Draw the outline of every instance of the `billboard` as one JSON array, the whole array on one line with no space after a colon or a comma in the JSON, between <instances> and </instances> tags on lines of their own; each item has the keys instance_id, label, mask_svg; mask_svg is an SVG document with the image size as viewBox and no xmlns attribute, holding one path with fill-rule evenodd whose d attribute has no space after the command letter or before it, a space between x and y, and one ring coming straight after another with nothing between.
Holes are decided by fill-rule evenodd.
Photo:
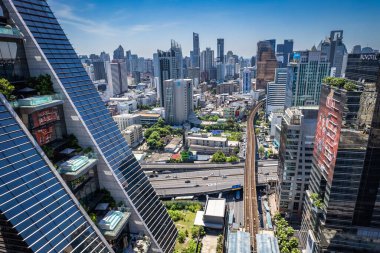
<instances>
[{"instance_id":1,"label":"billboard","mask_svg":"<svg viewBox=\"0 0 380 253\"><path fill-rule=\"evenodd\" d=\"M342 119L343 105L344 94L340 94L336 97L335 90L327 86L322 86L320 101L320 107L318 115L318 120L316 128L314 152L313 154L316 162L319 169L325 172L328 176L328 181L331 183L339 144Z\"/></svg>"}]
</instances>

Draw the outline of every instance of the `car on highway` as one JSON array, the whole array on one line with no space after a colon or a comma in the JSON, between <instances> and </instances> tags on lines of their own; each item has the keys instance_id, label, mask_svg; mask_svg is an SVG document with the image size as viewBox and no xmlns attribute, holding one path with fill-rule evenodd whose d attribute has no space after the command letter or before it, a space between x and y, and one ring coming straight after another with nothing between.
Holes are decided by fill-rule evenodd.
<instances>
[{"instance_id":1,"label":"car on highway","mask_svg":"<svg viewBox=\"0 0 380 253\"><path fill-rule=\"evenodd\" d=\"M205 180L208 180L208 177L206 176L201 179Z\"/></svg>"},{"instance_id":2,"label":"car on highway","mask_svg":"<svg viewBox=\"0 0 380 253\"><path fill-rule=\"evenodd\" d=\"M190 183L192 181L188 180L185 180L185 183Z\"/></svg>"},{"instance_id":3,"label":"car on highway","mask_svg":"<svg viewBox=\"0 0 380 253\"><path fill-rule=\"evenodd\" d=\"M227 178L227 176L226 175L222 175L222 178Z\"/></svg>"},{"instance_id":4,"label":"car on highway","mask_svg":"<svg viewBox=\"0 0 380 253\"><path fill-rule=\"evenodd\" d=\"M165 178L170 178L171 176L170 175L166 175Z\"/></svg>"},{"instance_id":5,"label":"car on highway","mask_svg":"<svg viewBox=\"0 0 380 253\"><path fill-rule=\"evenodd\" d=\"M199 187L201 185L197 184L195 185L193 186L195 187Z\"/></svg>"}]
</instances>

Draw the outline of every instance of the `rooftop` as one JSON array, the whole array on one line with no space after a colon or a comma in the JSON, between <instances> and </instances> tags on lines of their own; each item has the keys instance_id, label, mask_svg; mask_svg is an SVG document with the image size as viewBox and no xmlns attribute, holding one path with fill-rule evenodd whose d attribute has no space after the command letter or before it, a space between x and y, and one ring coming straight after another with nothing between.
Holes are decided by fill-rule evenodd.
<instances>
[{"instance_id":1,"label":"rooftop","mask_svg":"<svg viewBox=\"0 0 380 253\"><path fill-rule=\"evenodd\" d=\"M257 249L257 253L280 253L280 252L277 239L273 235L265 234L257 234L256 237Z\"/></svg>"},{"instance_id":2,"label":"rooftop","mask_svg":"<svg viewBox=\"0 0 380 253\"><path fill-rule=\"evenodd\" d=\"M225 211L226 199L222 198L209 198L206 204L205 211L205 215L207 216L211 216L224 217L225 213Z\"/></svg>"},{"instance_id":3,"label":"rooftop","mask_svg":"<svg viewBox=\"0 0 380 253\"><path fill-rule=\"evenodd\" d=\"M238 231L237 232L229 233L228 236L228 248L227 252L232 253L249 253L251 252L250 239L250 235L248 232Z\"/></svg>"}]
</instances>

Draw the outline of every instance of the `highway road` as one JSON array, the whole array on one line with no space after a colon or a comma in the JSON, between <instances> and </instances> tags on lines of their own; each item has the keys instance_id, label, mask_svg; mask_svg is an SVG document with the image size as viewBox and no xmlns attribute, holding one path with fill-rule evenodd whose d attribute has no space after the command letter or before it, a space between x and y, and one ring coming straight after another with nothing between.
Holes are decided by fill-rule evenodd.
<instances>
[{"instance_id":1,"label":"highway road","mask_svg":"<svg viewBox=\"0 0 380 253\"><path fill-rule=\"evenodd\" d=\"M250 233L251 239L251 244L254 252L256 252L256 243L255 239L260 225L258 211L257 199L256 186L256 160L255 162L256 154L256 138L254 130L254 119L256 114L261 106L262 106L263 102L259 102L251 112L248 120L247 129L247 136L246 155L245 166L244 189L244 222L245 230Z\"/></svg>"},{"instance_id":2,"label":"highway road","mask_svg":"<svg viewBox=\"0 0 380 253\"><path fill-rule=\"evenodd\" d=\"M221 191L231 189L232 185L244 184L244 168L235 168L233 169L219 169L180 172L165 173L154 174L158 177L149 177L149 180L159 196L171 196L190 195Z\"/></svg>"},{"instance_id":3,"label":"highway road","mask_svg":"<svg viewBox=\"0 0 380 253\"><path fill-rule=\"evenodd\" d=\"M151 163L141 164L141 168L144 170L154 170L158 171L167 170L199 170L217 169L226 168L244 168L245 164L246 163L240 162L242 163L178 163L174 164L170 163L162 164L153 164Z\"/></svg>"}]
</instances>

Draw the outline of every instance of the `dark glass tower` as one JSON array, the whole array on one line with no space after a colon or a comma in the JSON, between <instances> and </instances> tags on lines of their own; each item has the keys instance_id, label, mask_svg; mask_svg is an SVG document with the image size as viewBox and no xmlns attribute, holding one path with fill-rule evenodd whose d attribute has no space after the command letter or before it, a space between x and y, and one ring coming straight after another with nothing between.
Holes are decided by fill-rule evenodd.
<instances>
[{"instance_id":1,"label":"dark glass tower","mask_svg":"<svg viewBox=\"0 0 380 253\"><path fill-rule=\"evenodd\" d=\"M54 90L63 96L66 126L67 132L76 135L81 145L92 147L97 154L98 160L97 170L99 178L100 187L108 190L117 202L122 200L132 211L129 224L131 230L141 232L151 238L152 245L151 250L158 252L171 252L174 247L177 231L173 223L141 168L102 101L73 48L45 0L31 0L27 1L15 0L3 0L3 5L8 11L10 16L23 35L26 58L31 76L36 76L40 74L48 74L52 78ZM52 235L45 229L39 233L34 229L36 237L54 237L60 233ZM24 174L25 180L17 179L21 185L29 187L26 183L33 179L28 174ZM12 125L11 118L4 116L3 125ZM3 144L1 148L5 155L11 157L16 153L9 153ZM24 219L20 213L19 220L10 220L13 216L5 217L9 222L18 222ZM12 166L17 160L7 159L5 165ZM15 181L7 176L2 179L11 184ZM2 214L12 207L1 207ZM41 173L40 178L43 182L48 179ZM83 219L84 228L87 228L84 219L81 215L78 220ZM63 238L70 235L70 233L64 233L62 227ZM89 229L91 235L83 234L90 237L96 233ZM29 160L19 166L28 166ZM33 243L23 238L29 246ZM30 200L39 202L32 195ZM86 242L85 238L81 238L79 243ZM63 223L66 228L70 227L68 223ZM60 241L53 241L58 246ZM4 194L9 198L14 198L10 195ZM64 208L60 213L66 213ZM69 249L65 251L77 252ZM43 205L38 208L45 209ZM45 250L37 252L50 252ZM11 130L7 134L13 134ZM27 148L24 152L30 152ZM45 245L39 245L37 249ZM33 238L35 244L37 239ZM22 193L17 191L17 195ZM33 224L33 220L28 226Z\"/></svg>"},{"instance_id":2,"label":"dark glass tower","mask_svg":"<svg viewBox=\"0 0 380 253\"><path fill-rule=\"evenodd\" d=\"M200 55L199 38L199 34L197 33L193 33L193 50L192 67L195 68L199 68L200 66Z\"/></svg>"},{"instance_id":3,"label":"dark glass tower","mask_svg":"<svg viewBox=\"0 0 380 253\"><path fill-rule=\"evenodd\" d=\"M356 87L335 88L327 85L322 85L320 100L320 104L313 156L311 177L309 190L306 194L301 231L301 240L306 247L308 252L379 252L380 246L380 166L380 126L379 113L380 103L378 90L380 83L357 83Z\"/></svg>"},{"instance_id":4,"label":"dark glass tower","mask_svg":"<svg viewBox=\"0 0 380 253\"><path fill-rule=\"evenodd\" d=\"M224 39L220 38L218 39L217 40L217 62L224 63Z\"/></svg>"}]
</instances>

